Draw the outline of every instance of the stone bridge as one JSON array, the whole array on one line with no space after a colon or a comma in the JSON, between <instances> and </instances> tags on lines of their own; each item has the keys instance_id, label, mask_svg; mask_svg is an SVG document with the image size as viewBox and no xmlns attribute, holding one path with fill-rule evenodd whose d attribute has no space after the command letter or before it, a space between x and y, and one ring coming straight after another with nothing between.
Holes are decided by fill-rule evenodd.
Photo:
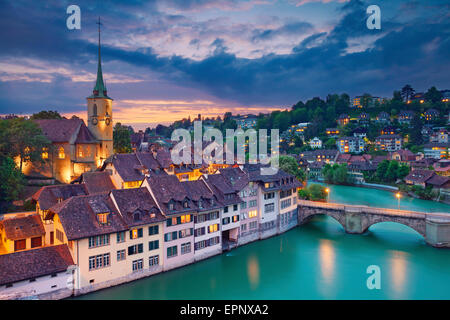
<instances>
[{"instance_id":1,"label":"stone bridge","mask_svg":"<svg viewBox=\"0 0 450 320\"><path fill-rule=\"evenodd\" d=\"M450 213L426 213L402 210L389 209L369 207L370 206L348 205L300 200L298 202L298 221L300 225L308 222L310 218L316 215L326 215L332 217L341 224L347 233L358 234L364 233L373 225L382 222L396 222L410 227L423 236L428 244L435 247L450 247Z\"/></svg>"}]
</instances>

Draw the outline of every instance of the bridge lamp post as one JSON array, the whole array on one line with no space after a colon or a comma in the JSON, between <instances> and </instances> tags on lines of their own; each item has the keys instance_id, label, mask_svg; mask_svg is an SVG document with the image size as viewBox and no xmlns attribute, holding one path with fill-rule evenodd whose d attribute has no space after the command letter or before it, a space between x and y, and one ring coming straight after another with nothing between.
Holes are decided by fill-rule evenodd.
<instances>
[{"instance_id":1,"label":"bridge lamp post","mask_svg":"<svg viewBox=\"0 0 450 320\"><path fill-rule=\"evenodd\" d=\"M400 201L401 195L398 191L396 194L396 197L398 201L398 209L400 209Z\"/></svg>"},{"instance_id":2,"label":"bridge lamp post","mask_svg":"<svg viewBox=\"0 0 450 320\"><path fill-rule=\"evenodd\" d=\"M330 190L327 186L327 188L325 188L325 191L327 196L326 197L328 203L329 201L329 194Z\"/></svg>"}]
</instances>

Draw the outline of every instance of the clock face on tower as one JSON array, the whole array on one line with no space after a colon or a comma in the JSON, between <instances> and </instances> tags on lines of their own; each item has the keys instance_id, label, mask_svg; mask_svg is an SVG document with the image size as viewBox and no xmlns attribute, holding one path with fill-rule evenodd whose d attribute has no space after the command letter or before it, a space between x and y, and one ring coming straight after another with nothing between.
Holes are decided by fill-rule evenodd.
<instances>
[{"instance_id":1,"label":"clock face on tower","mask_svg":"<svg viewBox=\"0 0 450 320\"><path fill-rule=\"evenodd\" d=\"M97 117L93 117L91 121L93 125L97 125L98 124L98 120Z\"/></svg>"},{"instance_id":2,"label":"clock face on tower","mask_svg":"<svg viewBox=\"0 0 450 320\"><path fill-rule=\"evenodd\" d=\"M108 127L110 125L111 121L111 119L109 118L107 118L105 119L105 123Z\"/></svg>"}]
</instances>

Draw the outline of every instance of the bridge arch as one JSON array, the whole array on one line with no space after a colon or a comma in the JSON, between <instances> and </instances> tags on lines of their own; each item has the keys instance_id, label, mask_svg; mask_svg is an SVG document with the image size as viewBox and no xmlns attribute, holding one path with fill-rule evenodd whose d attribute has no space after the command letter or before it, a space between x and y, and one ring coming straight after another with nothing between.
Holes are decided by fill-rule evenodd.
<instances>
[{"instance_id":1,"label":"bridge arch","mask_svg":"<svg viewBox=\"0 0 450 320\"><path fill-rule=\"evenodd\" d=\"M368 232L370 227L378 224L385 223L393 223L402 225L408 227L408 228L413 230L420 235L425 239L426 239L426 230L425 221L421 222L417 221L413 222L411 222L407 220L403 221L398 221L401 219L376 219L376 220L363 225L363 233Z\"/></svg>"},{"instance_id":2,"label":"bridge arch","mask_svg":"<svg viewBox=\"0 0 450 320\"><path fill-rule=\"evenodd\" d=\"M318 216L326 216L330 217L341 225L344 230L346 230L345 219L345 214L342 213L338 211L332 211L312 210L314 211L301 212L300 215L300 220L301 218L300 224L304 224L309 222L313 217Z\"/></svg>"}]
</instances>

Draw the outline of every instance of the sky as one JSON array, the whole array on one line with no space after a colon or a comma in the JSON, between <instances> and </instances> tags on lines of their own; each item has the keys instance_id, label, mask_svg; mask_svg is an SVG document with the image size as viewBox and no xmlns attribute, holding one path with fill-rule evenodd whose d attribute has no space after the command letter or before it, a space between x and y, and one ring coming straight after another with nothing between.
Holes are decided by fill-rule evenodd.
<instances>
[{"instance_id":1,"label":"sky","mask_svg":"<svg viewBox=\"0 0 450 320\"><path fill-rule=\"evenodd\" d=\"M95 83L97 66L98 16L102 21L102 52L103 72L109 96L113 98L113 120L141 128L200 114L205 117L221 115L228 111L238 114L256 113L288 108L297 102L318 96L324 98L330 93L348 93L351 97L368 92L375 96L392 97L392 92L410 83L417 91L424 91L433 85L440 89L450 89L450 0L403 1L405 0L164 0L43 1L1 0L0 8L0 114L30 114L43 110L56 110L66 116L76 115L86 118L86 97L91 94ZM365 24L368 17L366 10L369 5L378 5L381 10L381 30L369 30ZM66 8L72 4L79 5L81 12L81 29L68 30Z\"/></svg>"}]
</instances>

